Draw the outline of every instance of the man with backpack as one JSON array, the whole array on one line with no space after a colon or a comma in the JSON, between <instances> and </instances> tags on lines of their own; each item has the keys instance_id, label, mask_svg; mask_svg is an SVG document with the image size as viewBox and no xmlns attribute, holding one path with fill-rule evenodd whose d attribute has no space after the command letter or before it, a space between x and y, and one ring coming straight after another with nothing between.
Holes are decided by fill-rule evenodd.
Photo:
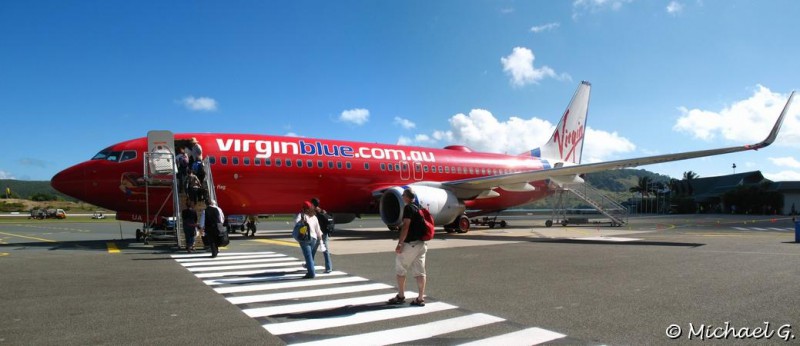
<instances>
[{"instance_id":1,"label":"man with backpack","mask_svg":"<svg viewBox=\"0 0 800 346\"><path fill-rule=\"evenodd\" d=\"M330 273L332 270L332 261L330 255L329 238L332 233L334 226L332 216L320 207L320 201L317 197L311 199L311 203L313 204L321 231L322 235L322 240L317 245L318 248L322 244L325 250L323 252L325 263L325 273ZM316 255L317 248L314 248L313 255Z\"/></svg>"},{"instance_id":2,"label":"man with backpack","mask_svg":"<svg viewBox=\"0 0 800 346\"><path fill-rule=\"evenodd\" d=\"M406 275L410 268L412 275L416 278L418 289L418 297L413 300L410 304L416 306L425 306L424 293L426 282L425 257L427 250L427 243L422 239L427 230L425 222L420 214L418 205L414 204L416 196L410 188L403 191L402 197L405 204L398 243L395 249L396 255L395 267L398 289L398 294L386 303L393 305L403 304L405 300L404 294L405 290Z\"/></svg>"}]
</instances>

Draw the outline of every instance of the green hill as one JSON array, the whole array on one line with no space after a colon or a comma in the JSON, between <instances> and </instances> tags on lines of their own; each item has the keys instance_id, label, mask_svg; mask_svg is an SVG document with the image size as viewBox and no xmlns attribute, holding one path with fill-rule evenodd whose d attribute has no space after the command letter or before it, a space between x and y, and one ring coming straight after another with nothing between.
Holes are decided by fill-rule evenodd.
<instances>
[{"instance_id":1,"label":"green hill","mask_svg":"<svg viewBox=\"0 0 800 346\"><path fill-rule=\"evenodd\" d=\"M30 181L14 180L0 179L0 196L6 197L6 188L10 188L12 197L17 198L33 200L55 200L76 201L74 198L64 195L52 188L49 181Z\"/></svg>"}]
</instances>

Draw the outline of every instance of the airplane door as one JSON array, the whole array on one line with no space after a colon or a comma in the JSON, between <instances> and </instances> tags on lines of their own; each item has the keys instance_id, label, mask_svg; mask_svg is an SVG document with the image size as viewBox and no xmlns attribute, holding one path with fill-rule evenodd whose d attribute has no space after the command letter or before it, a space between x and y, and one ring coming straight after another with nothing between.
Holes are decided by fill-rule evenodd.
<instances>
[{"instance_id":1,"label":"airplane door","mask_svg":"<svg viewBox=\"0 0 800 346\"><path fill-rule=\"evenodd\" d=\"M409 164L407 161L400 161L399 164L400 170L399 168L400 174L401 181L402 180L409 180L411 175Z\"/></svg>"},{"instance_id":2,"label":"airplane door","mask_svg":"<svg viewBox=\"0 0 800 346\"><path fill-rule=\"evenodd\" d=\"M413 166L414 172L414 180L416 180L418 181L423 179L423 171L422 164L419 162L414 162Z\"/></svg>"}]
</instances>

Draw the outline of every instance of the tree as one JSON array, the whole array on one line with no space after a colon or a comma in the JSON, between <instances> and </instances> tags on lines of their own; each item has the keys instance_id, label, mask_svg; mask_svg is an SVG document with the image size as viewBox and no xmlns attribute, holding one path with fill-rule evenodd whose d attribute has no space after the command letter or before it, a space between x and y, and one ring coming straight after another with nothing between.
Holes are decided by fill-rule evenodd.
<instances>
[{"instance_id":1,"label":"tree","mask_svg":"<svg viewBox=\"0 0 800 346\"><path fill-rule=\"evenodd\" d=\"M688 195L693 195L693 188L692 183L694 179L700 178L698 174L692 171L687 171L683 173L683 180L687 182L688 190Z\"/></svg>"},{"instance_id":2,"label":"tree","mask_svg":"<svg viewBox=\"0 0 800 346\"><path fill-rule=\"evenodd\" d=\"M651 181L650 177L642 176L638 178L638 184L630 188L629 191L633 193L640 193L643 198L650 195L649 194L652 190Z\"/></svg>"}]
</instances>

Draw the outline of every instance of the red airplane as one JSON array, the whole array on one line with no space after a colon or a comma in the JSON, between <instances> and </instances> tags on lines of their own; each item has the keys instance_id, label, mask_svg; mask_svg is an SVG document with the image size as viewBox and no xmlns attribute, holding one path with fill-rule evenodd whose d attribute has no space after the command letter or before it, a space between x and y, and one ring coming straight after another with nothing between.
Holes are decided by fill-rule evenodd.
<instances>
[{"instance_id":1,"label":"red airplane","mask_svg":"<svg viewBox=\"0 0 800 346\"><path fill-rule=\"evenodd\" d=\"M580 164L591 84L581 82L549 141L541 147L519 155L510 155L475 152L464 146L452 145L443 149L305 138L242 134L175 134L173 148L184 148L193 137L201 144L211 172L218 203L227 214L298 213L303 200L319 197L327 210L335 214L337 223L349 222L362 213L378 213L389 227L400 224L403 203L401 196L403 189L410 187L416 192L421 205L429 208L437 225L444 225L447 229L467 232L470 224L465 211L470 210L471 215L487 214L534 201L552 194L556 185L582 181L579 174L759 149L770 145L775 139L794 96L793 92L765 141L756 144L585 164ZM145 158L148 154L148 138L138 138L119 143L102 150L90 160L61 171L52 178L51 184L58 191L97 206L117 211L117 219L143 222L146 215L165 216L173 214L174 204L164 202L173 191L169 188L155 188L160 184L152 177L146 183ZM166 163L174 170L171 158Z\"/></svg>"}]
</instances>

